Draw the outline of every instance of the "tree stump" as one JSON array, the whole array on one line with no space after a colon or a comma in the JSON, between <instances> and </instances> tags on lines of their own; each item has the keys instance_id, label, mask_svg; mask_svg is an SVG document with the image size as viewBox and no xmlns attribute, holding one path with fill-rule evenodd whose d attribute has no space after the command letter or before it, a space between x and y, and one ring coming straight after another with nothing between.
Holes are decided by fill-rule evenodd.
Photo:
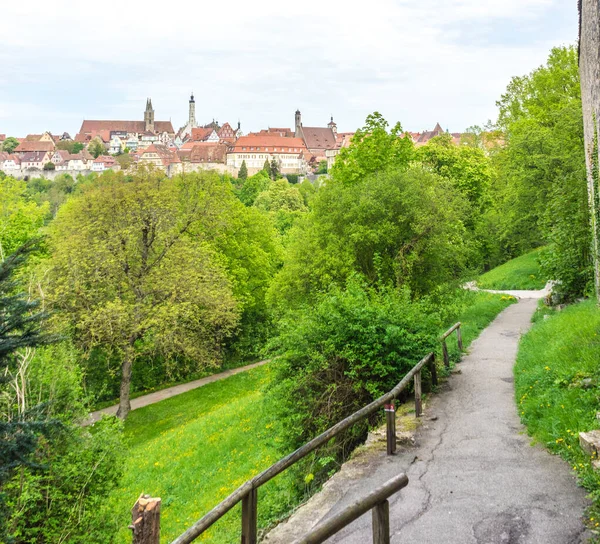
<instances>
[{"instance_id":1,"label":"tree stump","mask_svg":"<svg viewBox=\"0 0 600 544\"><path fill-rule=\"evenodd\" d=\"M132 523L129 527L133 532L133 544L159 544L160 538L160 514L161 498L151 498L150 495L141 495L132 509Z\"/></svg>"}]
</instances>

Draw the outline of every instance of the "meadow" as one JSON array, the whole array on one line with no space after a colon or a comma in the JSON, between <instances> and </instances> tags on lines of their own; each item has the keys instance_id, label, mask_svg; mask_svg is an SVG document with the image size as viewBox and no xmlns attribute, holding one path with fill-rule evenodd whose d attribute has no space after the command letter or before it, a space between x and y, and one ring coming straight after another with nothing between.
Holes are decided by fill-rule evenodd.
<instances>
[{"instance_id":1,"label":"meadow","mask_svg":"<svg viewBox=\"0 0 600 544\"><path fill-rule=\"evenodd\" d=\"M478 287L486 289L538 290L543 288L547 282L548 278L543 277L538 260L543 247L535 250L520 256L505 263L481 275L477 280Z\"/></svg>"}]
</instances>

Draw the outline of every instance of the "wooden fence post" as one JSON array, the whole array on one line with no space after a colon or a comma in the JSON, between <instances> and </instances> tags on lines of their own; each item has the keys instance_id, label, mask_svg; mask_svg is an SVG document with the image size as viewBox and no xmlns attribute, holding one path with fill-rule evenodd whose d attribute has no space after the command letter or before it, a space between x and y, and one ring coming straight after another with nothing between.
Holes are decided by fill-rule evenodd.
<instances>
[{"instance_id":1,"label":"wooden fence post","mask_svg":"<svg viewBox=\"0 0 600 544\"><path fill-rule=\"evenodd\" d=\"M415 413L416 417L421 417L422 413L422 392L421 375L420 371L414 375L414 382L415 404Z\"/></svg>"},{"instance_id":2,"label":"wooden fence post","mask_svg":"<svg viewBox=\"0 0 600 544\"><path fill-rule=\"evenodd\" d=\"M373 544L390 544L389 506L389 501L385 500L375 506L372 510Z\"/></svg>"},{"instance_id":3,"label":"wooden fence post","mask_svg":"<svg viewBox=\"0 0 600 544\"><path fill-rule=\"evenodd\" d=\"M133 544L159 544L160 540L160 514L161 498L151 498L150 495L141 495L132 509L132 523L129 527L133 532Z\"/></svg>"},{"instance_id":4,"label":"wooden fence post","mask_svg":"<svg viewBox=\"0 0 600 544\"><path fill-rule=\"evenodd\" d=\"M395 407L393 402L385 405L384 408L386 416L386 428L387 450L387 455L393 455L396 450L396 424Z\"/></svg>"},{"instance_id":5,"label":"wooden fence post","mask_svg":"<svg viewBox=\"0 0 600 544\"><path fill-rule=\"evenodd\" d=\"M450 362L446 340L445 338L442 340L443 356L445 367L448 369L450 366Z\"/></svg>"},{"instance_id":6,"label":"wooden fence post","mask_svg":"<svg viewBox=\"0 0 600 544\"><path fill-rule=\"evenodd\" d=\"M431 375L432 386L438 386L437 370L436 366L435 355L433 355L431 361L429 365L429 368Z\"/></svg>"},{"instance_id":7,"label":"wooden fence post","mask_svg":"<svg viewBox=\"0 0 600 544\"><path fill-rule=\"evenodd\" d=\"M257 544L257 489L253 488L242 500L242 533L241 544Z\"/></svg>"},{"instance_id":8,"label":"wooden fence post","mask_svg":"<svg viewBox=\"0 0 600 544\"><path fill-rule=\"evenodd\" d=\"M461 334L460 324L457 329L457 338L458 348L461 353L463 351L462 332Z\"/></svg>"}]
</instances>

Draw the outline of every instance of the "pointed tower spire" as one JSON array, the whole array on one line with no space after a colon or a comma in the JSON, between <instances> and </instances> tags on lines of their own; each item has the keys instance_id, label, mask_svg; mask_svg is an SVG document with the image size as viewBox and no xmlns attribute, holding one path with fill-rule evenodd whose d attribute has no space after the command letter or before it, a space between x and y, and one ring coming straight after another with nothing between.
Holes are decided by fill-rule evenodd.
<instances>
[{"instance_id":1,"label":"pointed tower spire","mask_svg":"<svg viewBox=\"0 0 600 544\"><path fill-rule=\"evenodd\" d=\"M152 107L152 103L150 98L148 98L147 101L146 109L144 114L145 130L151 132L155 132L154 119L154 111Z\"/></svg>"},{"instance_id":2,"label":"pointed tower spire","mask_svg":"<svg viewBox=\"0 0 600 544\"><path fill-rule=\"evenodd\" d=\"M196 120L195 101L193 91L192 92L190 97L189 106L189 117L188 121L189 125L192 129L197 127Z\"/></svg>"}]
</instances>

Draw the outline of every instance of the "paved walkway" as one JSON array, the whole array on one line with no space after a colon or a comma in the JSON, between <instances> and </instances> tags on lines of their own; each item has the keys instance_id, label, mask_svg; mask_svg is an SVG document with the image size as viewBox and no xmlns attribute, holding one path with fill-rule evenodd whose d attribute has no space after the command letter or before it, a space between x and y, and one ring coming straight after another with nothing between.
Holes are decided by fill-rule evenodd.
<instances>
[{"instance_id":1,"label":"paved walkway","mask_svg":"<svg viewBox=\"0 0 600 544\"><path fill-rule=\"evenodd\" d=\"M229 370L197 380L183 384L163 389L131 400L131 410L133 410L153 404L169 398L226 378L262 365L266 364L269 360L265 360L249 365ZM116 415L118 408L118 404L91 413L89 418L83 425L89 425L99 420L104 414L111 415Z\"/></svg>"},{"instance_id":2,"label":"paved walkway","mask_svg":"<svg viewBox=\"0 0 600 544\"><path fill-rule=\"evenodd\" d=\"M582 515L587 504L584 490L578 487L568 465L539 446L533 447L518 417L514 398L513 369L520 335L528 329L537 303L536 298L521 298L519 302L504 310L471 346L470 353L459 366L460 372L452 375L445 386L445 391L433 397L426 408L422 426L417 433L415 446L401 446L395 456L388 457L380 450L358 474L334 485L346 487L332 505L320 505L312 517L305 512L303 517L313 526L324 517L329 516L397 474L407 472L409 485L390 499L391 543L448 544L571 544L585 542L588 536L583 526ZM367 514L330 539L329 543L364 544L372 542L371 515ZM280 529L269 535L269 543L292 542L300 533L294 534L294 517ZM302 518L302 510L310 507L312 500L295 515ZM306 524L298 529L301 533L307 529Z\"/></svg>"}]
</instances>

